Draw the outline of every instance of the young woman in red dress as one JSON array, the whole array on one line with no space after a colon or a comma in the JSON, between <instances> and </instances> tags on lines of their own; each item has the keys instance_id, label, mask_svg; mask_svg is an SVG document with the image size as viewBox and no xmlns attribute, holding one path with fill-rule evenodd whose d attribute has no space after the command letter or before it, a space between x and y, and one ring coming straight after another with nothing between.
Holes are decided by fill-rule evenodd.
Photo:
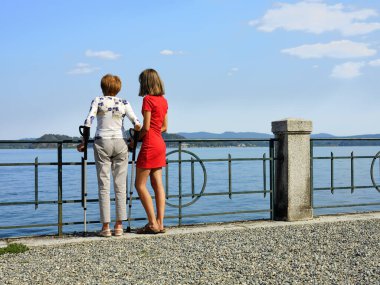
<instances>
[{"instance_id":1,"label":"young woman in red dress","mask_svg":"<svg viewBox=\"0 0 380 285\"><path fill-rule=\"evenodd\" d=\"M135 185L139 196L148 218L148 224L144 227L137 231L137 233L144 234L155 234L165 232L163 223L165 208L165 193L162 181L162 167L166 166L166 146L161 133L167 131L167 117L168 103L164 96L165 92L163 83L155 70L151 69L146 69L139 75L140 89L139 96L143 97L142 113L144 119L143 126L140 133L140 140L142 140L142 145L138 157L136 165L136 178ZM155 214L152 198L146 186L148 178L150 176L150 181L155 193L156 206L157 214Z\"/></svg>"}]
</instances>

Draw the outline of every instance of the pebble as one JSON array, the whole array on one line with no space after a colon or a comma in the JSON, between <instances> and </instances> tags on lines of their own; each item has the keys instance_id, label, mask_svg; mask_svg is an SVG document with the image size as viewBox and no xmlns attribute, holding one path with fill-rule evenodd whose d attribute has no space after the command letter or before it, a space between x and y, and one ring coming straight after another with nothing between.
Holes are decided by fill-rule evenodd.
<instances>
[{"instance_id":1,"label":"pebble","mask_svg":"<svg viewBox=\"0 0 380 285\"><path fill-rule=\"evenodd\" d=\"M368 220L302 225L293 225L265 228L226 230L213 232L189 233L174 235L161 235L148 238L134 239L111 239L72 244L34 247L22 254L8 254L0 256L0 276L1 284L161 284L169 285L176 284L313 284L380 284L380 219L369 219Z\"/></svg>"}]
</instances>

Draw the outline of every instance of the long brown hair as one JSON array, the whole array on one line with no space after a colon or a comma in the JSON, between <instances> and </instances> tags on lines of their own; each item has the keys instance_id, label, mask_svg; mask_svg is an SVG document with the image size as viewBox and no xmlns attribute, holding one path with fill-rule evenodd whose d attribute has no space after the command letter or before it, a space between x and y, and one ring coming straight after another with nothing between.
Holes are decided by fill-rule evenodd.
<instances>
[{"instance_id":1,"label":"long brown hair","mask_svg":"<svg viewBox=\"0 0 380 285\"><path fill-rule=\"evenodd\" d=\"M140 87L139 96L152 95L158 96L159 95L164 95L165 93L164 87L163 83L158 74L154 69L145 69L139 76Z\"/></svg>"}]
</instances>

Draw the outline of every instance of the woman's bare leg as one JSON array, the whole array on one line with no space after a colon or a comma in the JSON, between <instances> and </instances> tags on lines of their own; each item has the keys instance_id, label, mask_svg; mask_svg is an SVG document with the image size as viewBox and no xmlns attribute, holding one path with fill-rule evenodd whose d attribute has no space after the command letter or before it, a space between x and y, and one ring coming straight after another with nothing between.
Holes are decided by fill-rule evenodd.
<instances>
[{"instance_id":1,"label":"woman's bare leg","mask_svg":"<svg viewBox=\"0 0 380 285\"><path fill-rule=\"evenodd\" d=\"M102 227L102 231L110 229L109 228L109 223L103 223Z\"/></svg>"},{"instance_id":2,"label":"woman's bare leg","mask_svg":"<svg viewBox=\"0 0 380 285\"><path fill-rule=\"evenodd\" d=\"M152 199L150 194L146 186L147 180L151 171L152 170L148 169L136 168L136 178L135 185L142 204L146 212L150 227L154 229L158 229L158 227L154 210Z\"/></svg>"},{"instance_id":3,"label":"woman's bare leg","mask_svg":"<svg viewBox=\"0 0 380 285\"><path fill-rule=\"evenodd\" d=\"M154 190L155 194L156 205L157 211L157 222L160 230L163 230L164 226L164 222L165 204L166 204L165 197L165 193L162 181L162 168L155 168L157 169L152 169L150 174L151 184Z\"/></svg>"},{"instance_id":4,"label":"woman's bare leg","mask_svg":"<svg viewBox=\"0 0 380 285\"><path fill-rule=\"evenodd\" d=\"M117 220L119 221L116 221L114 228L114 229L118 230L116 229L122 229L122 222L124 221L121 220Z\"/></svg>"}]
</instances>

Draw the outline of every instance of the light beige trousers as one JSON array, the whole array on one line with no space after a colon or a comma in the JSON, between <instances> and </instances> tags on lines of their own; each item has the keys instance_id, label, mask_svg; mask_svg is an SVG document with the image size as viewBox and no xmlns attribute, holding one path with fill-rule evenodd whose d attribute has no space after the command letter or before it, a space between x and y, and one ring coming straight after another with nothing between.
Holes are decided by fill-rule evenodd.
<instances>
[{"instance_id":1,"label":"light beige trousers","mask_svg":"<svg viewBox=\"0 0 380 285\"><path fill-rule=\"evenodd\" d=\"M98 187L100 214L100 219L101 223L111 223L110 210L110 173L112 169L114 185L115 198L116 216L116 220L127 220L126 211L126 179L128 168L128 148L126 139L120 139L96 139L94 145L94 150L98 182Z\"/></svg>"}]
</instances>

